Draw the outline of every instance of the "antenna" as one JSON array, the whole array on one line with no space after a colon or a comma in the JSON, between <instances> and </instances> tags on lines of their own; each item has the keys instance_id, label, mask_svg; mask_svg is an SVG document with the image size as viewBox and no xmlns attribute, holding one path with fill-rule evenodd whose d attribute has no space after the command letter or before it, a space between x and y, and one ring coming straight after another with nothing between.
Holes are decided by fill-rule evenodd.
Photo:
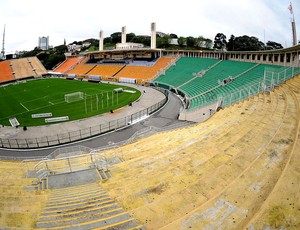
<instances>
[{"instance_id":1,"label":"antenna","mask_svg":"<svg viewBox=\"0 0 300 230\"><path fill-rule=\"evenodd\" d=\"M3 40L2 45L2 51L1 49L2 58L4 59L5 54L5 50L4 46L5 42L5 26L7 25L4 24Z\"/></svg>"}]
</instances>

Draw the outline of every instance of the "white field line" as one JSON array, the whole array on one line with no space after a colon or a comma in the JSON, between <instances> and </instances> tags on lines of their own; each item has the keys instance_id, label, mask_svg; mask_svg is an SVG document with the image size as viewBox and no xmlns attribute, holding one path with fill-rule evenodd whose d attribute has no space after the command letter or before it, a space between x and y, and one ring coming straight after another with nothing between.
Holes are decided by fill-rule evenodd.
<instances>
[{"instance_id":1,"label":"white field line","mask_svg":"<svg viewBox=\"0 0 300 230\"><path fill-rule=\"evenodd\" d=\"M21 102L20 105L28 111L29 111L29 109L25 107Z\"/></svg>"}]
</instances>

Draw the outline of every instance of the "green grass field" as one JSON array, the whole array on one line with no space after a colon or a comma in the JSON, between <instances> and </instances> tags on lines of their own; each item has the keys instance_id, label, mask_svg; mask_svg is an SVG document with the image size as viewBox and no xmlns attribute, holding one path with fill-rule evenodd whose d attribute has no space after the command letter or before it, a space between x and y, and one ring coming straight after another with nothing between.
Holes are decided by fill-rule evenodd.
<instances>
[{"instance_id":1,"label":"green grass field","mask_svg":"<svg viewBox=\"0 0 300 230\"><path fill-rule=\"evenodd\" d=\"M52 113L52 117L56 117L69 116L69 120L75 120L93 116L108 112L127 105L140 97L141 92L135 89L125 86L102 83L99 84L82 81L59 79L43 79L41 80L32 80L25 83L13 84L4 87L0 87L0 124L10 126L9 119L10 118L16 117L20 124L20 126L33 126L49 124L51 123L45 123L45 118L32 118L32 114ZM69 103L65 102L64 94L74 93L75 92L82 92L86 95L85 99ZM125 92L115 93L113 89L120 88L135 91L137 93L131 93Z\"/></svg>"}]
</instances>

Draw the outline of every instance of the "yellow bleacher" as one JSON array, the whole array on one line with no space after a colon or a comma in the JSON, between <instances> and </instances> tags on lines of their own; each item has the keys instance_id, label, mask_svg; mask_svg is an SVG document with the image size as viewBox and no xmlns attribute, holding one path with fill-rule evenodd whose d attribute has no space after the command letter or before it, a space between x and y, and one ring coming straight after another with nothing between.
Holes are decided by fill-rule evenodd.
<instances>
[{"instance_id":1,"label":"yellow bleacher","mask_svg":"<svg viewBox=\"0 0 300 230\"><path fill-rule=\"evenodd\" d=\"M117 74L116 77L121 78L119 77L128 78L137 79L139 84L140 83L144 80L149 80L154 78L159 71L167 67L169 63L170 63L175 60L175 58L169 57L162 57L157 60L157 62L152 66L132 66L128 65Z\"/></svg>"},{"instance_id":2,"label":"yellow bleacher","mask_svg":"<svg viewBox=\"0 0 300 230\"><path fill-rule=\"evenodd\" d=\"M294 97L294 91L290 89L289 85L285 85L268 94L256 96L246 101L234 105L225 109L207 121L192 127L158 134L121 148L124 154L126 161L112 167L111 171L114 176L103 185L104 189L134 216L140 223L145 223L147 229L185 229L192 228L199 229L208 228L217 229L222 227L228 229L243 229L260 208L264 202L271 194L278 181L284 173L284 169L293 153L293 144L297 139L299 120L299 102ZM290 218L299 221L298 207L299 202L293 198L295 209ZM297 195L295 187L291 192L291 197ZM213 212L213 217L209 214Z\"/></svg>"},{"instance_id":3,"label":"yellow bleacher","mask_svg":"<svg viewBox=\"0 0 300 230\"><path fill-rule=\"evenodd\" d=\"M27 191L23 189L32 183L32 178L26 178L25 176L27 169L24 165L19 162L9 161L0 161L0 207L1 205L0 214L0 228L25 229L31 229L34 227L34 223L38 220L38 216L46 202L47 196L47 192L35 191ZM34 165L34 161L30 163L28 163L28 167L32 167Z\"/></svg>"},{"instance_id":4,"label":"yellow bleacher","mask_svg":"<svg viewBox=\"0 0 300 230\"><path fill-rule=\"evenodd\" d=\"M300 77L296 77L269 93L260 94L221 110L205 122L188 127L159 133L113 150L103 151L101 155L122 152L125 161L110 166L111 178L98 184L76 187L69 190L49 190L50 196L45 192L23 191L24 186L29 184L29 179L23 178L25 167L20 167L20 163L0 161L1 197L2 209L0 219L0 226L8 227L33 226L37 223L42 229L46 215L54 216L50 223L56 224L55 217L63 218L53 206L60 206L70 212L66 220L58 220L71 228L76 210L71 205L89 204L86 208L96 209L86 198L89 190L98 189L98 185L107 193L109 202L117 203L126 211L108 218L114 218L123 215L130 221L134 219L148 229L241 229L252 228L257 229L268 228L272 229L287 228L297 229L300 222L299 180L300 176L300 141L299 137L300 115ZM75 158L72 162L79 170L83 164L89 163L87 156ZM77 227L106 220L106 216L82 224ZM77 198L68 203L67 194L75 194ZM67 165L61 164L50 166L60 170ZM95 202L99 202L103 199L101 190ZM45 198L50 198L43 212L41 210L45 205ZM29 167L33 168L36 163L29 163ZM87 212L79 215L88 216ZM117 224L124 224L121 220Z\"/></svg>"},{"instance_id":5,"label":"yellow bleacher","mask_svg":"<svg viewBox=\"0 0 300 230\"><path fill-rule=\"evenodd\" d=\"M95 65L93 64L85 64L85 62L87 62L89 58L84 58L79 64L74 67L74 69L73 69L68 72L68 74L76 74L80 76L81 75L83 75L89 72Z\"/></svg>"},{"instance_id":6,"label":"yellow bleacher","mask_svg":"<svg viewBox=\"0 0 300 230\"><path fill-rule=\"evenodd\" d=\"M119 71L120 71L122 67L123 69L123 65L98 65L88 73L88 75L101 76L104 80L108 80L108 77L112 77L113 76Z\"/></svg>"}]
</instances>

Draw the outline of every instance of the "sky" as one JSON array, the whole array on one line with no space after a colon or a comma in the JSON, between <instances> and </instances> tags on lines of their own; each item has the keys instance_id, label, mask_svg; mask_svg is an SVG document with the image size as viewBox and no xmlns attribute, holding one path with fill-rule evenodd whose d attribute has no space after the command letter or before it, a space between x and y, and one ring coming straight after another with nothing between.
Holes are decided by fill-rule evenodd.
<instances>
[{"instance_id":1,"label":"sky","mask_svg":"<svg viewBox=\"0 0 300 230\"><path fill-rule=\"evenodd\" d=\"M67 44L76 41L80 41L90 38L99 38L99 31L103 30L105 38L116 32L120 32L122 27L126 25L127 33L134 33L138 35L150 35L150 24L155 21L157 30L168 34L173 33L179 36L188 37L188 36L197 37L201 36L214 40L216 33L222 33L226 35L228 40L231 35L238 36L246 35L258 37L262 42L273 41L281 43L285 47L292 46L291 15L289 10L290 0L173 0L153 0L149 1L133 0L107 0L103 1L99 0L80 1L76 0L0 0L0 19L1 51L4 25L6 25L5 44L5 53L10 54L16 51L31 50L38 46L38 37L49 36L49 42L51 46L62 45L65 38ZM295 16L296 25L300 24L300 0L292 0L293 11ZM297 26L298 41L300 39L300 26Z\"/></svg>"}]
</instances>

